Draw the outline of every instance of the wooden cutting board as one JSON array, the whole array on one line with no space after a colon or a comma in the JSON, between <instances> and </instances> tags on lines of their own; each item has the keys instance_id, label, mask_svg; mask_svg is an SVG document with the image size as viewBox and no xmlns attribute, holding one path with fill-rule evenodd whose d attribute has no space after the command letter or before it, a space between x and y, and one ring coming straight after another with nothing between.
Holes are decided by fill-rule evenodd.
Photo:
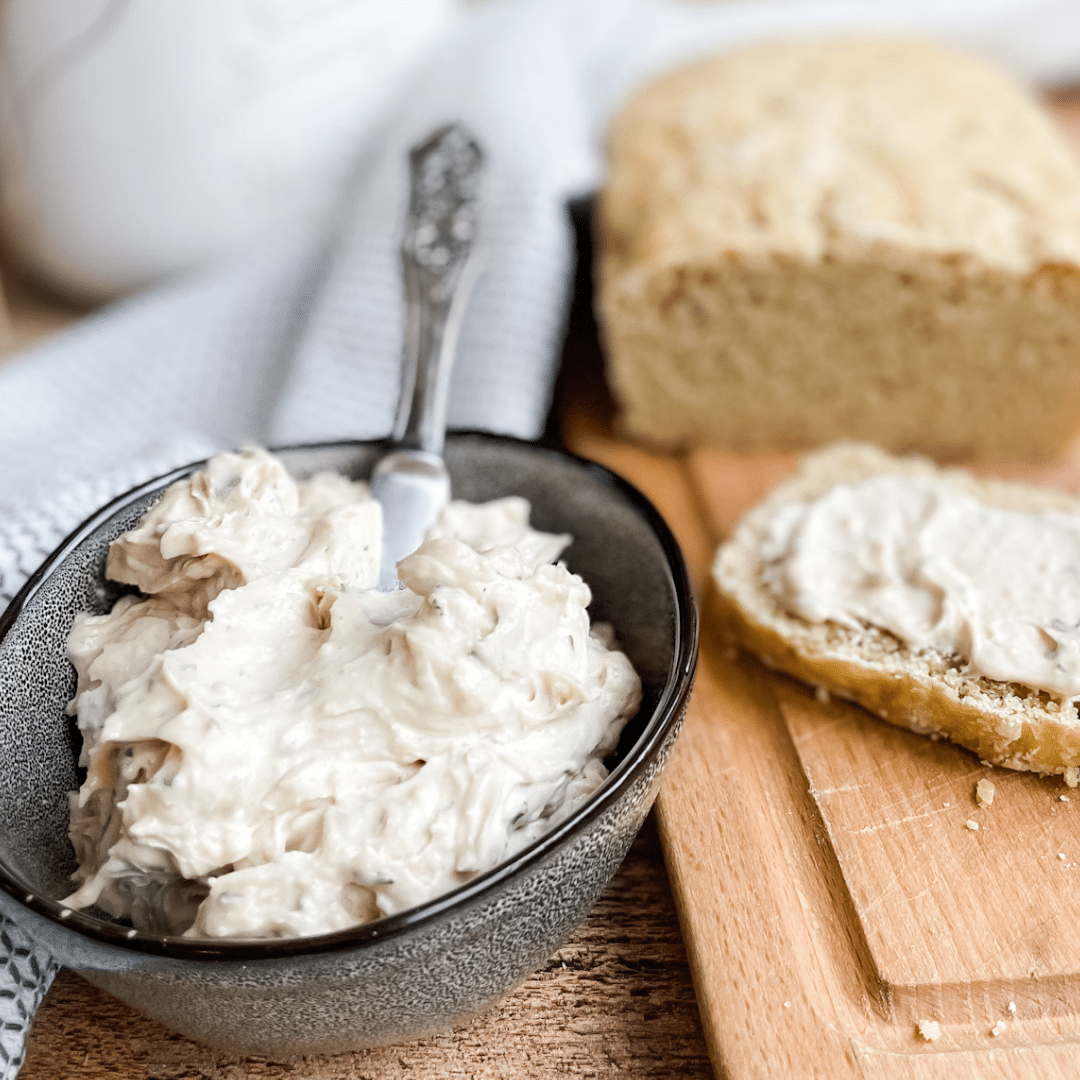
<instances>
[{"instance_id":1,"label":"wooden cutting board","mask_svg":"<svg viewBox=\"0 0 1080 1080\"><path fill-rule=\"evenodd\" d=\"M724 648L711 627L707 571L713 552L742 512L796 466L792 456L742 458L704 450L685 456L652 455L615 438L586 403L566 418L570 446L630 478L656 502L679 536L703 603L701 661L690 709L657 802L658 823L716 1073L737 1080L753 1077L910 1078L1072 1077L1080 1073L1080 793L1062 783L985 766L964 750L893 728L848 703L818 700L812 691ZM1011 472L1080 492L1080 448L1052 467ZM987 776L997 787L992 807L977 805L974 785ZM930 1042L918 1035L918 1023L937 1020L941 1036Z\"/></svg>"},{"instance_id":2,"label":"wooden cutting board","mask_svg":"<svg viewBox=\"0 0 1080 1080\"><path fill-rule=\"evenodd\" d=\"M896 729L848 703L820 700L803 686L723 647L711 622L708 571L714 552L742 514L797 466L795 455L742 457L710 450L677 455L652 454L611 434L610 403L600 381L595 331L580 301L571 316L566 370L593 370L567 392L562 434L570 447L628 477L656 503L680 539L702 606L701 655L694 695L657 802L658 824L715 1072L731 1079L798 1077L937 1080L1080 1076L1080 792L1055 781L988 767L964 750ZM995 474L1080 492L1080 443L1052 466L999 468ZM1067 135L1080 149L1080 90L1049 103ZM996 785L993 805L980 808L973 794L982 777ZM920 1036L919 1023L934 1021L941 1031L933 1041Z\"/></svg>"}]
</instances>

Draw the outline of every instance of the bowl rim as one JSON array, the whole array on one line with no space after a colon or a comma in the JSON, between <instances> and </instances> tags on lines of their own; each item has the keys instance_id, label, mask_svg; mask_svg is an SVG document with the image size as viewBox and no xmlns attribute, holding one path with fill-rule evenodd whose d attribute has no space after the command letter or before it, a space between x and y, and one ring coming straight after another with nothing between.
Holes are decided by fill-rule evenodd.
<instances>
[{"instance_id":1,"label":"bowl rim","mask_svg":"<svg viewBox=\"0 0 1080 1080\"><path fill-rule=\"evenodd\" d=\"M475 440L504 444L571 463L621 495L645 520L662 547L676 603L674 658L657 702L638 739L593 795L564 821L508 859L450 891L398 913L332 933L303 937L243 939L200 939L138 931L66 907L57 900L32 894L0 857L0 888L19 904L59 926L108 947L177 960L250 962L357 949L400 936L437 920L454 908L468 907L547 856L614 804L642 773L679 719L692 685L698 659L699 618L684 558L673 533L651 502L637 487L602 465L562 448L555 448L509 436L477 431L455 431L446 438L449 445ZM210 459L202 459L176 468L125 491L95 511L62 540L23 585L0 616L0 643L4 640L28 602L59 565L98 528L123 507L198 470ZM376 448L390 445L388 440L341 439L270 447L274 455L315 449Z\"/></svg>"}]
</instances>

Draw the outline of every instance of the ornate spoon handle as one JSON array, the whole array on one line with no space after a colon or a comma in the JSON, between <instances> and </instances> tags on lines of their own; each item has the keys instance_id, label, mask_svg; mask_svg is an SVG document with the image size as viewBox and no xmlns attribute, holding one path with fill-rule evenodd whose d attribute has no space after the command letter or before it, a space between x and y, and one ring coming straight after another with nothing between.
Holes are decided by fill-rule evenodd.
<instances>
[{"instance_id":1,"label":"ornate spoon handle","mask_svg":"<svg viewBox=\"0 0 1080 1080\"><path fill-rule=\"evenodd\" d=\"M411 199L402 248L406 311L401 393L393 435L393 448L374 466L371 491L382 507L384 528L379 585L387 591L398 587L396 564L416 549L450 497L450 482L443 455L449 382L469 279L468 266L477 224L482 152L473 138L460 126L452 125L439 130L411 152Z\"/></svg>"},{"instance_id":2,"label":"ornate spoon handle","mask_svg":"<svg viewBox=\"0 0 1080 1080\"><path fill-rule=\"evenodd\" d=\"M475 140L459 125L443 127L411 152L411 200L402 246L406 309L401 392L393 437L399 448L441 453L445 436L445 421L449 380L467 288L461 287L476 233L483 154Z\"/></svg>"}]
</instances>

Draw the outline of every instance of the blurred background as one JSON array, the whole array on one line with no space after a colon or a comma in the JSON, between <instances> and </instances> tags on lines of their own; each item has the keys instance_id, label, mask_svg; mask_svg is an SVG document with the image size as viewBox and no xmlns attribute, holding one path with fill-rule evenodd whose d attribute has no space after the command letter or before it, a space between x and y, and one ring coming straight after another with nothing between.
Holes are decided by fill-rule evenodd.
<instances>
[{"instance_id":1,"label":"blurred background","mask_svg":"<svg viewBox=\"0 0 1080 1080\"><path fill-rule=\"evenodd\" d=\"M64 324L79 312L228 254L257 237L293 227L318 228L346 174L379 124L385 122L394 96L458 15L467 0L190 0L177 4L148 0L6 0L0 10L0 237L7 308L2 347L6 353Z\"/></svg>"},{"instance_id":2,"label":"blurred background","mask_svg":"<svg viewBox=\"0 0 1080 1080\"><path fill-rule=\"evenodd\" d=\"M296 229L314 233L323 228L343 183L380 130L394 122L395 102L436 54L440 42L470 6L508 0L184 0L4 0L0 10L0 268L4 297L0 320L0 355L8 354L67 324L80 314L177 274L213 263L258 239ZM1047 92L1059 121L1080 144L1080 91L1066 85ZM953 0L962 17L978 24L977 6Z\"/></svg>"}]
</instances>

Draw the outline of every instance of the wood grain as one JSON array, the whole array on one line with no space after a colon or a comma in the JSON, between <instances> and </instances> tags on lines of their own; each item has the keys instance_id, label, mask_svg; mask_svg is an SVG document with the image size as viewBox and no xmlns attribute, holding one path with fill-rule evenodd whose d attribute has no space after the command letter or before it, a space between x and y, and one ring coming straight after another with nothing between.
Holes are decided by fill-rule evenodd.
<instances>
[{"instance_id":1,"label":"wood grain","mask_svg":"<svg viewBox=\"0 0 1080 1080\"><path fill-rule=\"evenodd\" d=\"M1040 1007L1045 1012L1077 1011L1080 1001L1080 903L1077 899L1080 869L1080 794L1075 803L1059 780L1046 780L984 765L966 751L885 725L859 709L839 703L823 704L796 684L776 682L774 690L813 799L820 812L879 973L892 994L894 1010L922 987L943 987L935 1011L968 1014L967 987L979 983L992 998L987 1016L1009 1019L1008 1002L1030 997L1036 975L1042 992L1054 978L1065 997L1046 996ZM976 781L986 778L996 786L992 807L981 808L974 797Z\"/></svg>"},{"instance_id":2,"label":"wood grain","mask_svg":"<svg viewBox=\"0 0 1080 1080\"><path fill-rule=\"evenodd\" d=\"M985 767L968 752L893 728L851 705L818 699L809 690L727 650L710 629L707 563L697 554L692 568L704 601L702 658L691 708L657 803L658 821L714 1063L731 1078L807 1075L840 1077L1001 1077L1074 1075L1080 1066L1080 903L1077 899L1080 847L1076 825L1080 802L1061 782ZM627 449L584 409L570 414L570 441L642 482L664 511L688 553L710 552L748 499L752 502L793 467L793 459L729 457L703 452L668 457ZM974 798L975 783L990 776L998 788L992 808L980 808ZM932 1043L918 1037L917 1023L926 1018L940 1022L943 1036ZM1074 486L1080 479L1060 463L1045 474Z\"/></svg>"},{"instance_id":3,"label":"wood grain","mask_svg":"<svg viewBox=\"0 0 1080 1080\"><path fill-rule=\"evenodd\" d=\"M650 820L588 921L553 958L492 1013L465 1027L415 1044L289 1063L234 1057L203 1048L146 1019L68 971L60 974L38 1014L21 1080L357 1080L373 1080L410 1075L485 1079L632 1076L646 1078L683 1077L706 1080L712 1073L654 823Z\"/></svg>"}]
</instances>

